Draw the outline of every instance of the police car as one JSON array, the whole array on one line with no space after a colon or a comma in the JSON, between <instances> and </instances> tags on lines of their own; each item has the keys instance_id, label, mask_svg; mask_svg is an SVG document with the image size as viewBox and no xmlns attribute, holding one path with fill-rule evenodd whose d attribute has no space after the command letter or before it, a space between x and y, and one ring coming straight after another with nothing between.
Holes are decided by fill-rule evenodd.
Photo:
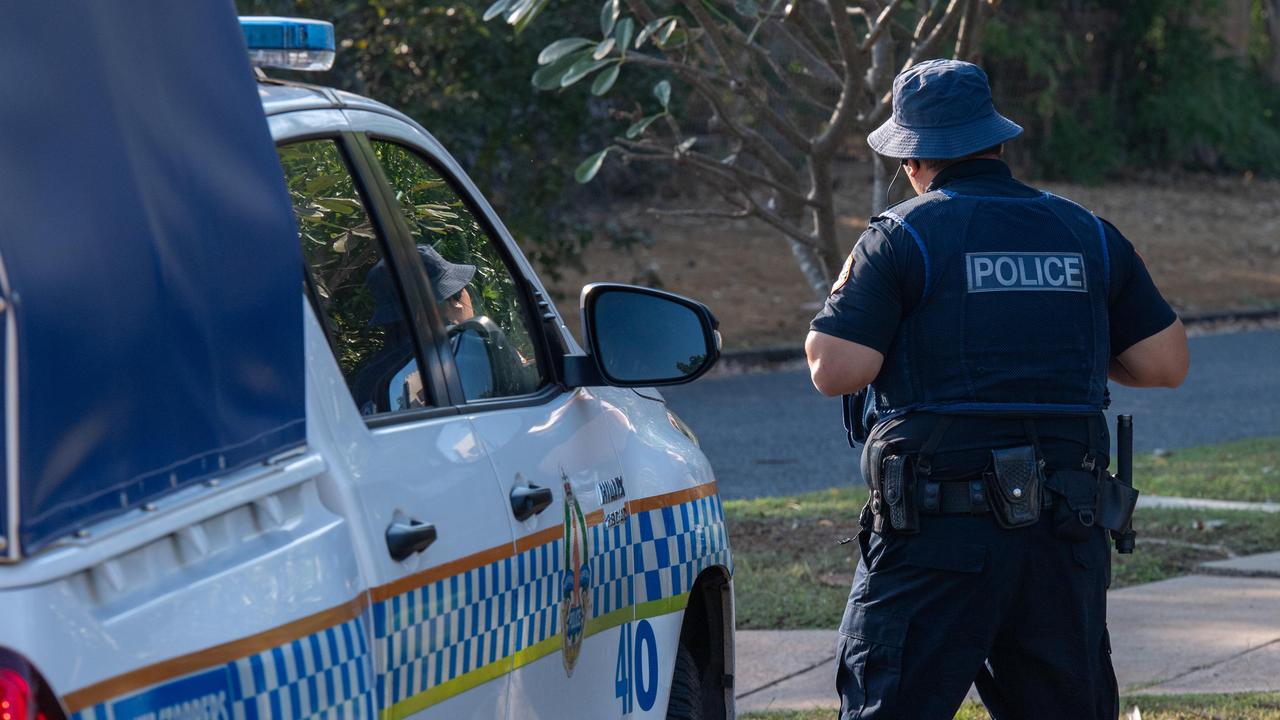
<instances>
[{"instance_id":1,"label":"police car","mask_svg":"<svg viewBox=\"0 0 1280 720\"><path fill-rule=\"evenodd\" d=\"M579 347L502 222L448 152L419 123L384 105L343 91L270 79L258 69L257 89L296 218L299 246L283 254L265 245L223 283L277 283L286 291L270 303L236 305L240 295L210 282L224 304L205 303L191 291L162 287L165 311L207 318L207 324L173 324L198 350L189 355L160 338L122 369L168 353L164 389L147 402L196 396L203 407L141 430L164 435L163 448L186 437L212 437L180 459L140 470L94 443L121 430L118 423L94 421L98 393L112 393L112 378L75 385L74 434L40 421L60 413L56 392L24 389L40 368L13 354L58 323L32 320L39 309L78 298L40 300L38 273L6 249L4 287L7 492L0 522L0 617L0 717L95 720L218 718L732 718L733 608L730 552L714 476L690 429L667 408L654 386L691 381L710 369L720 353L715 320L703 305L668 293L614 284L589 284L582 294L586 349ZM243 34L258 68L326 69L334 57L334 28L323 21L242 17ZM257 326L225 352L244 360L218 371L223 323ZM288 357L297 339L297 378L253 356L257 342ZM182 248L151 247L157 263Z\"/></svg>"}]
</instances>

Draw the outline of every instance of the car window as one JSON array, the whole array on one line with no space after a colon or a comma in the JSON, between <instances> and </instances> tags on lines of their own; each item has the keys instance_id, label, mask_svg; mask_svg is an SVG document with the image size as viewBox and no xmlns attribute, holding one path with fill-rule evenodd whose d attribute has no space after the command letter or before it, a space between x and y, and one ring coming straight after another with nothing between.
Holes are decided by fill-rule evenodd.
<instances>
[{"instance_id":1,"label":"car window","mask_svg":"<svg viewBox=\"0 0 1280 720\"><path fill-rule=\"evenodd\" d=\"M456 365L467 401L530 394L542 385L544 374L538 363L528 308L517 280L484 225L480 223L454 186L424 158L399 144L375 140L372 145L398 200L421 256L448 329Z\"/></svg>"},{"instance_id":2,"label":"car window","mask_svg":"<svg viewBox=\"0 0 1280 720\"><path fill-rule=\"evenodd\" d=\"M314 140L282 146L279 151L297 218L303 257L308 269L316 301L338 363L361 415L371 415L421 408L429 403L419 367L416 346L400 290L349 170L334 140Z\"/></svg>"}]
</instances>

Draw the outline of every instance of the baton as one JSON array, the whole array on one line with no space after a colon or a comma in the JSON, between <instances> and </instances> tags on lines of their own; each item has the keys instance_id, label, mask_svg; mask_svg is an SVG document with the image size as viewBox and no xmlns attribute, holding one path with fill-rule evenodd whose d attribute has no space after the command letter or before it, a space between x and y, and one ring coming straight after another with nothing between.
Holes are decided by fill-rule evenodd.
<instances>
[{"instance_id":1,"label":"baton","mask_svg":"<svg viewBox=\"0 0 1280 720\"><path fill-rule=\"evenodd\" d=\"M1116 481L1129 488L1133 488L1132 463L1133 435L1132 415L1118 415L1117 420L1117 470ZM1119 554L1131 554L1134 550L1137 535L1132 526L1132 514L1121 531L1111 531L1116 550Z\"/></svg>"}]
</instances>

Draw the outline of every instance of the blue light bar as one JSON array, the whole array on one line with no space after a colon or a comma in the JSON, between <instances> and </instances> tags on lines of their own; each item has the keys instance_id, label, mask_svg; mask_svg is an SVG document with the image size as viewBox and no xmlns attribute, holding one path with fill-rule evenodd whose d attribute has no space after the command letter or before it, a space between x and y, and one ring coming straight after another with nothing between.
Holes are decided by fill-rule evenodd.
<instances>
[{"instance_id":1,"label":"blue light bar","mask_svg":"<svg viewBox=\"0 0 1280 720\"><path fill-rule=\"evenodd\" d=\"M303 71L327 71L332 67L335 55L335 37L333 25L325 21L297 18L273 17L239 17L240 22L252 64L256 67L267 67Z\"/></svg>"}]
</instances>

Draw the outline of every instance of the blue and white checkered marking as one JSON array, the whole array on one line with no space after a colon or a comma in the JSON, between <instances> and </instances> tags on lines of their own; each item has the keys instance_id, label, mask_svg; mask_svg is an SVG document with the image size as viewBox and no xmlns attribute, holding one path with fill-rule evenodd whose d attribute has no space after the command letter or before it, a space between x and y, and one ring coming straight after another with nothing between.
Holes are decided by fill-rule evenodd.
<instances>
[{"instance_id":1,"label":"blue and white checkered marking","mask_svg":"<svg viewBox=\"0 0 1280 720\"><path fill-rule=\"evenodd\" d=\"M557 540L505 559L430 584L373 605L374 642L385 658L388 671L379 681L378 694L384 708L490 664L502 660L557 633L561 542Z\"/></svg>"},{"instance_id":2,"label":"blue and white checkered marking","mask_svg":"<svg viewBox=\"0 0 1280 720\"><path fill-rule=\"evenodd\" d=\"M72 715L72 720L127 720L164 717L166 709L203 702L211 716L229 717L233 720L257 720L261 718L371 718L375 716L372 672L365 618L359 616L351 620L268 650L85 709Z\"/></svg>"},{"instance_id":3,"label":"blue and white checkered marking","mask_svg":"<svg viewBox=\"0 0 1280 720\"><path fill-rule=\"evenodd\" d=\"M226 712L232 720L328 717L373 718L379 711L558 636L563 539L557 539L516 555L391 597L351 620L281 646L76 712L72 720L126 720L146 716L124 711L137 706L157 710L172 704L175 689L195 679L225 687ZM618 610L688 592L700 571L716 564L732 569L722 509L717 494L685 503L637 513L613 529L597 524L589 528L592 605L592 619ZM375 661L387 671L374 680Z\"/></svg>"},{"instance_id":4,"label":"blue and white checkered marking","mask_svg":"<svg viewBox=\"0 0 1280 720\"><path fill-rule=\"evenodd\" d=\"M637 589L637 602L649 602L689 592L699 572L713 565L731 566L722 508L718 496L713 495L686 503L637 514L638 541L632 546L637 578L642 578Z\"/></svg>"}]
</instances>

